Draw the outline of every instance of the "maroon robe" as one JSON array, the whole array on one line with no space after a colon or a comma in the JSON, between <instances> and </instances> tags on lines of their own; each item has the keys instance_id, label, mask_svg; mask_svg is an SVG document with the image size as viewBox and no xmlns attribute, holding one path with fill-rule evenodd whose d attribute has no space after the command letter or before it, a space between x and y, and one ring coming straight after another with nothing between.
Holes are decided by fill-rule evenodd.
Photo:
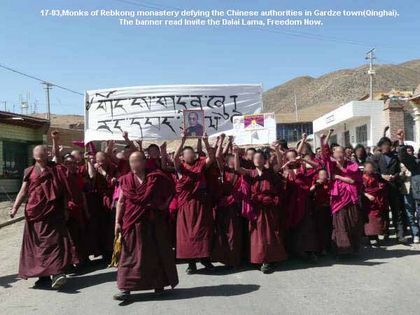
<instances>
[{"instance_id":1,"label":"maroon robe","mask_svg":"<svg viewBox=\"0 0 420 315\"><path fill-rule=\"evenodd\" d=\"M74 248L72 252L74 253L73 262L76 264L88 259L87 236L87 232L86 228L87 224L87 219L85 211L84 196L84 180L80 173L71 174L67 172L67 178L72 197L67 199L66 207L69 215L66 223Z\"/></svg>"},{"instance_id":2,"label":"maroon robe","mask_svg":"<svg viewBox=\"0 0 420 315\"><path fill-rule=\"evenodd\" d=\"M345 161L342 168L337 166L337 162L331 159L331 152L328 145L324 144L322 150L322 156L328 172L331 178L330 203L333 218L332 243L334 246L337 254L353 254L358 252L360 248L363 229L363 225L362 214L359 208L359 195L362 185L362 173L359 169L356 163L349 161ZM351 184L335 179L335 175L339 175L350 178L355 182Z\"/></svg>"},{"instance_id":3,"label":"maroon robe","mask_svg":"<svg viewBox=\"0 0 420 315\"><path fill-rule=\"evenodd\" d=\"M250 171L244 176L244 180L248 181L251 187L251 193L252 203L257 216L255 221L251 221L249 225L250 229L250 259L251 263L259 264L266 263L279 262L288 258L283 243L281 227L280 192L281 186L279 176L269 169L264 169L260 177L256 169Z\"/></svg>"},{"instance_id":4,"label":"maroon robe","mask_svg":"<svg viewBox=\"0 0 420 315\"><path fill-rule=\"evenodd\" d=\"M307 252L317 252L319 247L319 242L317 238L315 217L310 202L310 186L317 170L312 168L306 168L302 165L296 172L290 171L288 175L286 188L287 220L290 234L289 243L292 251L299 256L305 256Z\"/></svg>"},{"instance_id":5,"label":"maroon robe","mask_svg":"<svg viewBox=\"0 0 420 315\"><path fill-rule=\"evenodd\" d=\"M111 181L112 177L117 177L117 168L111 163L107 170L108 176L106 179L102 174L97 173L92 183L91 189L87 195L87 199L90 218L87 228L89 247L89 252L95 256L102 255L111 255L113 250L114 232L114 220L113 199L115 184Z\"/></svg>"},{"instance_id":6,"label":"maroon robe","mask_svg":"<svg viewBox=\"0 0 420 315\"><path fill-rule=\"evenodd\" d=\"M41 277L55 275L63 273L65 268L71 263L71 243L65 221L64 198L69 192L64 168L59 165L46 166L42 173L37 166L32 166L25 170L24 180L28 185L28 200L25 210L25 216L26 220L24 230L20 260L19 267L19 277L26 279L30 277Z\"/></svg>"},{"instance_id":7,"label":"maroon robe","mask_svg":"<svg viewBox=\"0 0 420 315\"><path fill-rule=\"evenodd\" d=\"M217 261L229 266L239 266L242 258L242 229L243 223L241 213L242 196L241 195L241 176L230 169L225 169L221 189L222 196L218 199L215 217L215 228L214 245L212 253L212 260Z\"/></svg>"},{"instance_id":8,"label":"maroon robe","mask_svg":"<svg viewBox=\"0 0 420 315\"><path fill-rule=\"evenodd\" d=\"M168 286L175 287L178 283L178 278L174 255L171 245L170 234L169 215L166 203L174 193L173 184L170 178L158 169L148 174L144 182L140 183L135 174L130 173L120 178L121 189L124 197L124 203L122 215L122 247L117 276L117 285L120 290L140 290L159 289Z\"/></svg>"},{"instance_id":9,"label":"maroon robe","mask_svg":"<svg viewBox=\"0 0 420 315\"><path fill-rule=\"evenodd\" d=\"M192 165L182 164L179 171L182 176L177 182L176 187L176 191L178 195L177 230L176 231L176 257L179 259L197 259L210 257L212 244L213 232L213 215L206 184L204 173L206 166L206 158L199 158Z\"/></svg>"},{"instance_id":10,"label":"maroon robe","mask_svg":"<svg viewBox=\"0 0 420 315\"><path fill-rule=\"evenodd\" d=\"M385 232L387 225L387 220L389 205L388 201L387 188L386 182L383 180L379 174L375 174L371 175L363 174L363 192L372 195L375 199L371 202L367 197L363 197L363 209L367 217L367 222L364 226L365 236L371 236L381 235Z\"/></svg>"},{"instance_id":11,"label":"maroon robe","mask_svg":"<svg viewBox=\"0 0 420 315\"><path fill-rule=\"evenodd\" d=\"M315 189L312 194L312 198L311 202L312 204L313 214L315 217L317 240L318 238L318 252L325 252L330 246L331 241L332 225L332 215L330 207L330 183L328 179L325 184L316 184L317 176L315 176L313 180L313 185L315 185Z\"/></svg>"}]
</instances>

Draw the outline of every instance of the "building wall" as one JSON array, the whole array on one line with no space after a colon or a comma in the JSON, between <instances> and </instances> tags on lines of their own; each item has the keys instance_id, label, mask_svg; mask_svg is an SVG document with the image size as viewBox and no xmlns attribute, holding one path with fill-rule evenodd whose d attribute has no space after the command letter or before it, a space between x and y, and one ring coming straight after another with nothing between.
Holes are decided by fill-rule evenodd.
<instances>
[{"instance_id":1,"label":"building wall","mask_svg":"<svg viewBox=\"0 0 420 315\"><path fill-rule=\"evenodd\" d=\"M21 178L17 179L13 178L2 178L4 173L3 166L4 162L3 157L4 151L7 150L7 146L4 145L4 141L19 142L23 143L27 145L28 155L28 160L26 166L30 165L33 147L37 144L43 143L43 130L45 129L39 128L35 129L26 127L9 124L1 123L0 126L0 188L0 194L3 194L4 192L11 193L16 193L19 189L21 181Z\"/></svg>"},{"instance_id":2,"label":"building wall","mask_svg":"<svg viewBox=\"0 0 420 315\"><path fill-rule=\"evenodd\" d=\"M36 129L19 126L8 124L2 123L0 126L0 139L7 139L15 141L28 142L35 142L42 141L42 137L43 133L41 127L40 129Z\"/></svg>"},{"instance_id":3,"label":"building wall","mask_svg":"<svg viewBox=\"0 0 420 315\"><path fill-rule=\"evenodd\" d=\"M367 146L374 146L381 137L385 123L384 122L384 118L383 101L353 101L342 106L333 111L322 116L314 121L314 137L315 145L318 146L320 141L319 140L322 133L326 134L330 128L334 129L337 136L337 141L340 145L344 145L344 132L348 130L350 134L350 144L354 146L358 143L356 136L356 127L366 124L367 126Z\"/></svg>"},{"instance_id":4,"label":"building wall","mask_svg":"<svg viewBox=\"0 0 420 315\"><path fill-rule=\"evenodd\" d=\"M60 140L60 145L63 145L64 153L67 153L74 149L82 149L78 146L72 145L72 141L79 140L83 141L84 139L84 131L80 129L71 129L63 128L51 127L48 131L47 135L48 137L47 141L50 146L52 142L51 137L51 132L53 131L57 131L59 132Z\"/></svg>"}]
</instances>

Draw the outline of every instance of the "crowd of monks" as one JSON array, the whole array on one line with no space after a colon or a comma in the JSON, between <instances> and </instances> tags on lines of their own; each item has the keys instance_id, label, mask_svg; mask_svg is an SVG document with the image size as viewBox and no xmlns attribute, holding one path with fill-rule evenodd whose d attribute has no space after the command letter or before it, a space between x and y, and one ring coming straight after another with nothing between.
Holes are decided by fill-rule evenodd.
<instances>
[{"instance_id":1,"label":"crowd of monks","mask_svg":"<svg viewBox=\"0 0 420 315\"><path fill-rule=\"evenodd\" d=\"M22 186L10 213L13 218L25 200L25 224L18 275L23 279L38 277L34 287L49 287L60 289L67 280L66 276L69 266L82 267L90 262L90 258L102 256L107 262L112 257L114 237L121 234L121 252L118 265L117 284L119 292L113 297L118 300L127 300L133 290L152 290L160 294L168 286L175 287L178 283L176 262L188 263L187 274L196 273L198 262L211 271L215 261L235 269L249 263L258 266L263 273L270 273L281 262L293 256L316 263L319 256L331 253L339 257L357 254L364 236L368 237L372 245L378 244L379 235L387 235L390 221L388 214L391 207L398 242L405 242L401 217L403 201L395 207L388 196L396 188L398 175L387 173L397 155L394 145L388 138L382 138L376 152L370 158L362 146L350 151L336 144L328 145L332 130L321 138L321 146L314 153L304 134L296 149L288 148L286 142L281 140L261 149L237 147L232 137L220 136L211 145L206 135L196 140L197 147L185 146L187 138L183 136L176 151L168 154L165 142L160 146L153 144L144 149L141 141L131 141L124 132L125 148L117 150L114 141L108 141L105 151L96 151L94 146L88 145L86 152L76 151L64 155L60 152L58 132L52 132L53 145L50 153L42 144L33 149L34 164L25 170Z\"/></svg>"}]
</instances>

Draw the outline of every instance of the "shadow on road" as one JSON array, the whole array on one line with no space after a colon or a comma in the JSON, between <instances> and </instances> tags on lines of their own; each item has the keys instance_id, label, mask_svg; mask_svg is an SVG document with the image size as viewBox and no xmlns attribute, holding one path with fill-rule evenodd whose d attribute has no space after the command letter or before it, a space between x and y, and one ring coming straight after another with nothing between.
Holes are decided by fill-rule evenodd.
<instances>
[{"instance_id":1,"label":"shadow on road","mask_svg":"<svg viewBox=\"0 0 420 315\"><path fill-rule=\"evenodd\" d=\"M0 279L0 287L7 288L13 287L11 285L11 284L18 281L19 279L17 274L11 274L13 275L1 276Z\"/></svg>"},{"instance_id":2,"label":"shadow on road","mask_svg":"<svg viewBox=\"0 0 420 315\"><path fill-rule=\"evenodd\" d=\"M112 271L97 274L78 276L69 278L66 284L60 291L60 292L72 294L80 293L79 289L81 289L98 285L109 282L113 282L116 281L116 270L112 268Z\"/></svg>"},{"instance_id":3,"label":"shadow on road","mask_svg":"<svg viewBox=\"0 0 420 315\"><path fill-rule=\"evenodd\" d=\"M176 288L173 290L164 291L166 292L162 295L157 296L153 293L140 293L132 294L129 300L121 303L118 305L125 306L131 304L135 302L155 300L179 300L195 298L202 297L212 297L223 296L227 297L232 296L236 296L250 293L258 290L260 287L259 285L251 284L225 284L223 285L210 286L206 286L187 288Z\"/></svg>"}]
</instances>

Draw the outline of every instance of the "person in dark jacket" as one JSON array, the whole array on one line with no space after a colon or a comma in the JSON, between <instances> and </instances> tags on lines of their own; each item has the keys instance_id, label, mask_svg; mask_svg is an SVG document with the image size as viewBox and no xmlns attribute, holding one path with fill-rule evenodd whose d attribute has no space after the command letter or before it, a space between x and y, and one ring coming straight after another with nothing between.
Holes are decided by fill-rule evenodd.
<instances>
[{"instance_id":1,"label":"person in dark jacket","mask_svg":"<svg viewBox=\"0 0 420 315\"><path fill-rule=\"evenodd\" d=\"M375 163L377 171L387 183L389 194L389 201L392 214L392 221L397 233L397 241L400 243L408 243L404 236L404 226L403 222L404 206L400 189L401 184L399 180L400 168L400 162L396 152L392 150L392 143L390 139L386 137L382 137L377 144L381 151L380 153L374 155L371 160Z\"/></svg>"}]
</instances>

